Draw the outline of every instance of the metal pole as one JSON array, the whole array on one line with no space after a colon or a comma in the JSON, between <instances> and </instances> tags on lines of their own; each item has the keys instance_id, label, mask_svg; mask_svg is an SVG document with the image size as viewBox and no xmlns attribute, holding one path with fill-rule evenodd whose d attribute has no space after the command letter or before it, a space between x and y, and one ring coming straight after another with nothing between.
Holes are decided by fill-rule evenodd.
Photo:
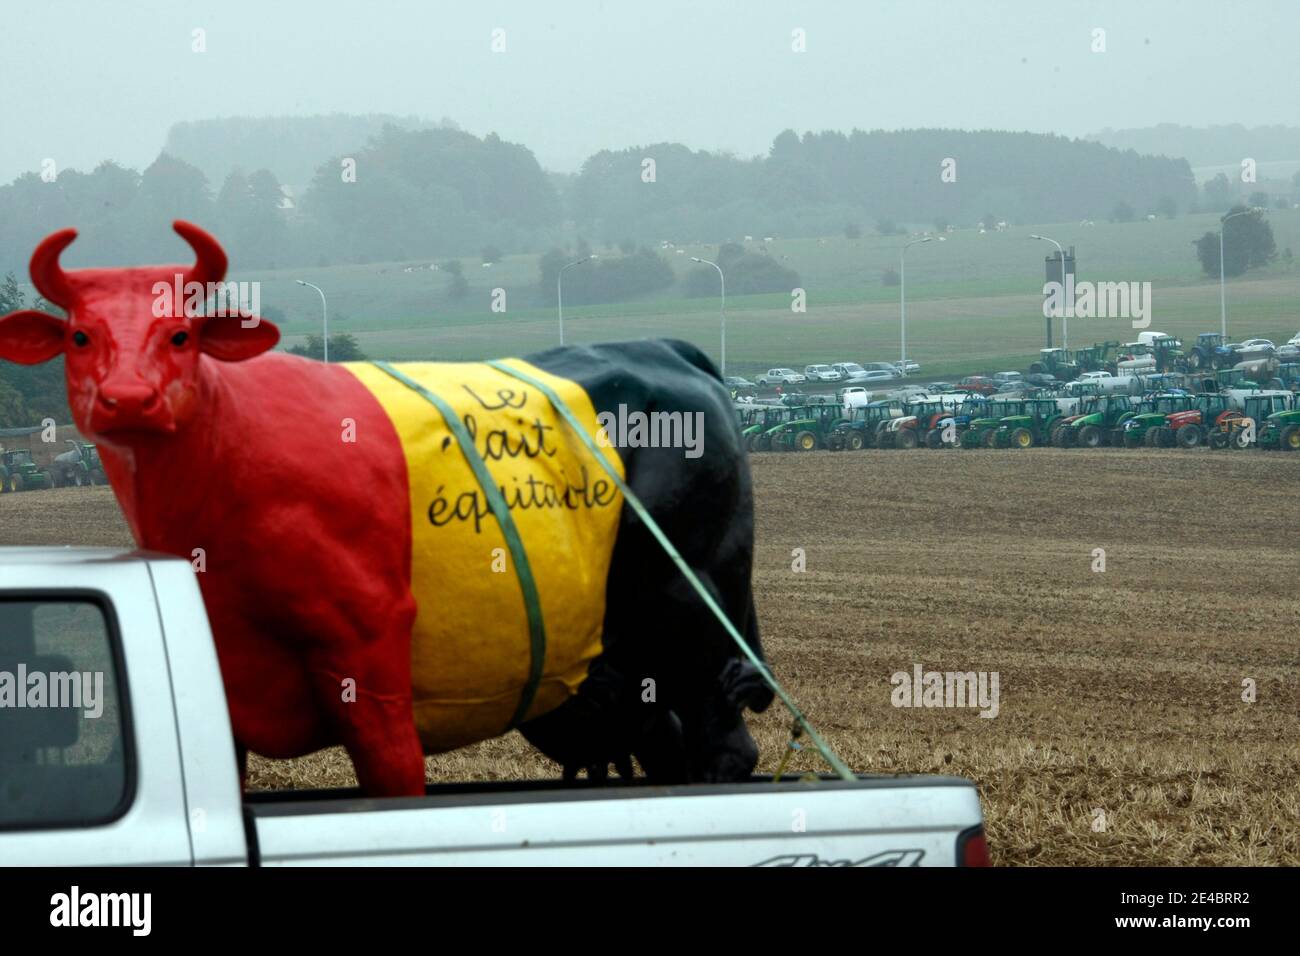
<instances>
[{"instance_id":1,"label":"metal pole","mask_svg":"<svg viewBox=\"0 0 1300 956\"><path fill-rule=\"evenodd\" d=\"M329 363L328 350L328 327L327 304L325 295L322 289L314 284L300 280L296 280L298 284L315 289L320 296L322 303L323 327L324 338L323 341L323 361Z\"/></svg>"},{"instance_id":2,"label":"metal pole","mask_svg":"<svg viewBox=\"0 0 1300 956\"><path fill-rule=\"evenodd\" d=\"M1219 220L1219 330L1223 335L1223 342L1227 343L1227 295L1223 289L1223 233L1227 233L1227 221L1234 219L1239 216L1246 216L1250 213L1258 211L1259 207L1249 209L1243 209L1239 212L1233 212Z\"/></svg>"},{"instance_id":3,"label":"metal pole","mask_svg":"<svg viewBox=\"0 0 1300 956\"><path fill-rule=\"evenodd\" d=\"M1224 234L1225 228L1221 222L1221 227L1219 235L1220 255L1220 280L1221 302L1221 333L1225 345L1227 340L1226 331L1226 302L1224 256Z\"/></svg>"},{"instance_id":4,"label":"metal pole","mask_svg":"<svg viewBox=\"0 0 1300 956\"><path fill-rule=\"evenodd\" d=\"M901 324L900 335L900 370L905 378L907 374L906 365L906 316L905 293L905 254L910 245L932 241L933 237L926 237L913 240L904 244L900 252L900 320Z\"/></svg>"},{"instance_id":5,"label":"metal pole","mask_svg":"<svg viewBox=\"0 0 1300 956\"><path fill-rule=\"evenodd\" d=\"M905 245L900 253L900 320L901 324L900 333L900 363L904 376L906 376L906 317L905 294L905 253L908 245Z\"/></svg>"},{"instance_id":6,"label":"metal pole","mask_svg":"<svg viewBox=\"0 0 1300 956\"><path fill-rule=\"evenodd\" d=\"M1060 243L1053 239L1041 235L1033 234L1031 238L1050 242L1054 244L1058 250L1061 266L1062 303L1063 337L1063 349L1068 350L1068 307L1069 303L1065 297L1067 278L1066 262L1063 249Z\"/></svg>"},{"instance_id":7,"label":"metal pole","mask_svg":"<svg viewBox=\"0 0 1300 956\"><path fill-rule=\"evenodd\" d=\"M720 313L721 335L721 373L725 378L726 368L726 339L725 334L726 328L725 321L726 317L725 308L725 277L719 265L715 262L697 257L691 257L693 261L712 266L718 273L720 278L721 296Z\"/></svg>"}]
</instances>

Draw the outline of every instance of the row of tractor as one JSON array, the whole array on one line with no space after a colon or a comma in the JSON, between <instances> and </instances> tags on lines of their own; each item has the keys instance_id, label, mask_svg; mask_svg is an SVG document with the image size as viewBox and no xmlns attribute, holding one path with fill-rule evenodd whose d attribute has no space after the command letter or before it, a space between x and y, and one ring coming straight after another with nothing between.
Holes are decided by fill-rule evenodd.
<instances>
[{"instance_id":1,"label":"row of tractor","mask_svg":"<svg viewBox=\"0 0 1300 956\"><path fill-rule=\"evenodd\" d=\"M56 456L48 469L40 467L28 449L0 450L0 494L60 487L108 484L97 448L92 444L70 440L65 440L73 448Z\"/></svg>"},{"instance_id":2,"label":"row of tractor","mask_svg":"<svg viewBox=\"0 0 1300 956\"><path fill-rule=\"evenodd\" d=\"M834 405L791 406L744 404L736 406L743 438L750 451L787 451L940 448L1096 448L1101 447L1216 448L1300 450L1300 412L1294 391L1229 389L1217 392L1153 392L1141 397L1118 394L1088 394L1073 398L1037 398L931 397L916 401L884 401L854 407Z\"/></svg>"}]
</instances>

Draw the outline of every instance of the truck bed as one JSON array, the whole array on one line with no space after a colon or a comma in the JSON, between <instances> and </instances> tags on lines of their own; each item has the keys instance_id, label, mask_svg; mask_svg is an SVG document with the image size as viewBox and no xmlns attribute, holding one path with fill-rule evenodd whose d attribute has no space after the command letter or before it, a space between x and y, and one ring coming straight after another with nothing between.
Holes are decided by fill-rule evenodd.
<instances>
[{"instance_id":1,"label":"truck bed","mask_svg":"<svg viewBox=\"0 0 1300 956\"><path fill-rule=\"evenodd\" d=\"M864 775L852 782L826 776L814 782L755 776L744 784L652 786L640 781L585 782L536 781L434 784L423 798L371 799L352 791L272 791L248 795L244 801L252 863L263 865L589 865L948 866L957 864L967 840L980 834L981 816L977 793L969 781L954 777Z\"/></svg>"}]
</instances>

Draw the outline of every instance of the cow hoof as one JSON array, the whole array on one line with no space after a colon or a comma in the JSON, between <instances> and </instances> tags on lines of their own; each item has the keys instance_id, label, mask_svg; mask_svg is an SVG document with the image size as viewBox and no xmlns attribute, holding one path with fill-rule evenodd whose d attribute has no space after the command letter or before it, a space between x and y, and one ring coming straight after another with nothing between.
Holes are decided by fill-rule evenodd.
<instances>
[{"instance_id":1,"label":"cow hoof","mask_svg":"<svg viewBox=\"0 0 1300 956\"><path fill-rule=\"evenodd\" d=\"M719 679L722 692L728 704L738 716L746 706L757 713L763 712L774 700L774 693L757 667L748 660L733 658L725 665Z\"/></svg>"}]
</instances>

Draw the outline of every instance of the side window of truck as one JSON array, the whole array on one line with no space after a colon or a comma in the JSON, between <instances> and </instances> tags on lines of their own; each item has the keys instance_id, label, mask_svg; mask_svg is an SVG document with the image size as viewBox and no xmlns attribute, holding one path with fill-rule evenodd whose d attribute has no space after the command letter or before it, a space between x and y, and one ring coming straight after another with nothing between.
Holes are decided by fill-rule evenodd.
<instances>
[{"instance_id":1,"label":"side window of truck","mask_svg":"<svg viewBox=\"0 0 1300 956\"><path fill-rule=\"evenodd\" d=\"M91 599L59 598L24 600L0 599L0 827L91 826L108 822L123 812L129 796L128 751L113 639L103 608Z\"/></svg>"}]
</instances>

